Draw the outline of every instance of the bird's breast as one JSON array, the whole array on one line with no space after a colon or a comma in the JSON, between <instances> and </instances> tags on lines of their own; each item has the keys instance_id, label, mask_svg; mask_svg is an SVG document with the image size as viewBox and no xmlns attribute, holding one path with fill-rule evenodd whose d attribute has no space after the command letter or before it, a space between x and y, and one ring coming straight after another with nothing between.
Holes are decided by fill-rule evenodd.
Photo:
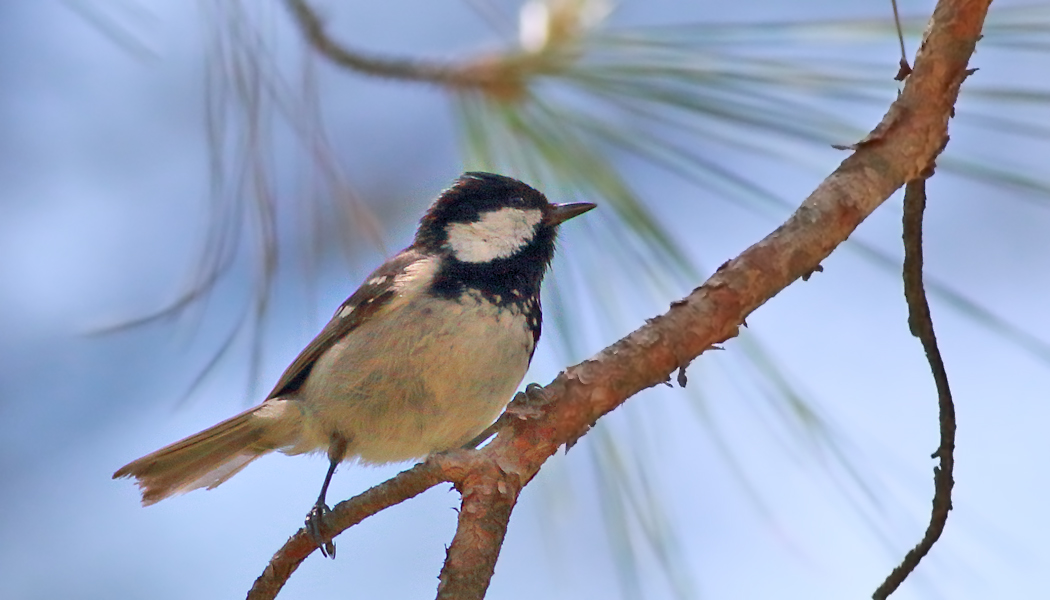
<instances>
[{"instance_id":1,"label":"bird's breast","mask_svg":"<svg viewBox=\"0 0 1050 600\"><path fill-rule=\"evenodd\" d=\"M307 422L307 439L293 451L325 450L333 432L349 440L349 454L366 462L381 463L408 460L464 444L493 422L509 401L526 373L535 342L524 312L514 305L494 306L477 294L465 293L454 299L421 296L396 298L387 309L345 336L319 358L299 394Z\"/></svg>"}]
</instances>

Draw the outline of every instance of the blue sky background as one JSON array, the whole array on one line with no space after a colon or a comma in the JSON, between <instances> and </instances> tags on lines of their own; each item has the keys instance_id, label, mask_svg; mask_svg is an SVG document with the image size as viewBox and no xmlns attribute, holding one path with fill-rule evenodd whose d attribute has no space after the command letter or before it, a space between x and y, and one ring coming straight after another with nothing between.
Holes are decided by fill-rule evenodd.
<instances>
[{"instance_id":1,"label":"blue sky background","mask_svg":"<svg viewBox=\"0 0 1050 600\"><path fill-rule=\"evenodd\" d=\"M44 0L0 6L0 482L0 598L226 598L242 596L276 549L299 527L325 472L324 458L267 456L215 491L190 493L143 510L131 482L109 480L116 467L256 403L288 363L384 254L362 242L348 261L326 247L312 285L295 262L284 264L255 392L247 387L247 346L239 347L186 403L179 399L245 298L248 279L236 276L219 288L204 316L101 338L70 335L158 308L179 292L193 264L208 216L209 184L203 105L207 25L198 3L142 4ZM796 283L748 318L749 329L819 409L875 498L869 498L829 456L784 433L741 361L739 339L690 367L691 388L644 391L608 418L605 431L645 473L677 545L678 588L641 543L638 590L645 598L672 598L684 588L703 598L866 598L926 527L937 436L935 392L919 343L908 334L899 277L844 246L809 283ZM1050 595L1050 515L1046 513L1050 366L935 298L930 299L959 414L955 507L942 541L894 598L1032 598ZM463 169L447 101L436 89L347 77L321 66L321 93L335 155L385 225L390 249L407 244L419 213ZM1027 203L1013 191L944 174L930 181L926 244L927 272L1033 336L1050 341L1050 219L1045 198ZM490 598L612 598L624 591L600 507L601 482L593 470L595 453L608 452L601 435L589 435L567 455L556 456L521 497L490 590ZM311 556L291 579L280 598L432 597L446 544L452 539L458 496L444 486L375 517L338 538L339 560ZM334 30L364 49L417 55L469 52L499 39L464 3L399 1L328 8ZM708 269L734 256L778 224L662 173L624 162L622 168L676 239ZM676 3L669 1L624 3L612 18L619 24L886 15L889 5L831 2ZM549 329L526 381L549 382L562 367L605 347L699 283L672 290L625 291L617 323L582 314L571 357ZM955 120L948 155L1008 165L1046 179L1048 144L967 126ZM844 157L832 148L811 148L795 156L809 168L792 168L738 155L725 158L755 181L797 204ZM566 226L554 271L567 279L608 267L596 258L611 240L594 236L594 225ZM973 83L1050 82L1045 61L981 48ZM899 257L900 198L893 198L858 230L857 237ZM342 500L399 471L391 468L340 468L328 498ZM289 144L277 150L277 179L293 191L307 158ZM115 17L130 38L116 41L77 10L82 7ZM700 414L712 418L742 467L729 466ZM871 45L891 77L897 59L894 43ZM849 112L860 128L875 125L884 106ZM289 40L282 10L269 11L275 34ZM629 287L630 277L610 270L612 292ZM927 3L903 2L905 13L928 12ZM1046 109L1030 118L1046 127ZM743 472L759 501L740 483Z\"/></svg>"}]
</instances>

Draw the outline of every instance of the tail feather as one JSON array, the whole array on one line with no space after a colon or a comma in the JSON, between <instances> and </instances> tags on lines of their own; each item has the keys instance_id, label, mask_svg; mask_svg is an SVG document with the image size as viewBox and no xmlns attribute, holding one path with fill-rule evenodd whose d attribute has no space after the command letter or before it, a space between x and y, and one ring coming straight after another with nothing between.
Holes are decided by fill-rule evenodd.
<instances>
[{"instance_id":1,"label":"tail feather","mask_svg":"<svg viewBox=\"0 0 1050 600\"><path fill-rule=\"evenodd\" d=\"M207 429L156 451L125 465L114 474L113 478L134 477L142 492L142 504L146 506L172 496L203 487L212 489L224 482L257 458L273 450L291 445L294 441L294 424L282 418L284 400L270 400Z\"/></svg>"}]
</instances>

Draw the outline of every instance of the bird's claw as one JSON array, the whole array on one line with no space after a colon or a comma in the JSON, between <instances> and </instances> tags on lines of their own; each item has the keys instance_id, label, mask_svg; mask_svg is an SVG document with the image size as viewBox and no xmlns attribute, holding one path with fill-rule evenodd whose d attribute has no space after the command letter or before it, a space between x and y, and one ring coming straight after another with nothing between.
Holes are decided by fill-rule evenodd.
<instances>
[{"instance_id":1,"label":"bird's claw","mask_svg":"<svg viewBox=\"0 0 1050 600\"><path fill-rule=\"evenodd\" d=\"M537 418L542 415L541 407L549 403L550 399L544 387L536 383L531 383L526 386L525 391L517 393L499 419L462 447L464 449L475 449L480 445L498 432L502 427L516 419L524 420L532 418Z\"/></svg>"},{"instance_id":2,"label":"bird's claw","mask_svg":"<svg viewBox=\"0 0 1050 600\"><path fill-rule=\"evenodd\" d=\"M535 406L542 406L549 403L550 399L544 387L537 383L529 383L526 387L523 393L525 397L525 401L530 405Z\"/></svg>"},{"instance_id":3,"label":"bird's claw","mask_svg":"<svg viewBox=\"0 0 1050 600\"><path fill-rule=\"evenodd\" d=\"M326 535L326 528L324 524L324 519L325 515L331 512L330 508L322 502L317 502L308 513L305 522L305 529L307 534L321 551L323 556L335 559L336 553L336 548L334 542L330 536Z\"/></svg>"},{"instance_id":4,"label":"bird's claw","mask_svg":"<svg viewBox=\"0 0 1050 600\"><path fill-rule=\"evenodd\" d=\"M550 403L550 398L544 387L535 383L531 383L526 386L525 391L517 393L506 412L512 414L518 418L524 419L533 418L540 416L542 407Z\"/></svg>"}]
</instances>

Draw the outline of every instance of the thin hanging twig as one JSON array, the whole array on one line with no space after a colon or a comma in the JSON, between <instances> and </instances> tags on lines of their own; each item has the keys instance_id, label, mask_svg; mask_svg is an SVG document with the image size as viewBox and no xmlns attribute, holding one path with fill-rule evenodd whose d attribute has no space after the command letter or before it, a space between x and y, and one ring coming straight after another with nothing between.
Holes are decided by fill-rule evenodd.
<instances>
[{"instance_id":1,"label":"thin hanging twig","mask_svg":"<svg viewBox=\"0 0 1050 600\"><path fill-rule=\"evenodd\" d=\"M904 201L903 234L905 253L903 273L905 295L909 309L908 325L911 333L920 339L932 372L938 395L940 430L940 445L932 457L940 459L939 467L934 468L935 491L930 521L922 540L910 551L873 594L874 600L885 600L909 575L930 550L943 532L952 503L951 494L954 483L953 476L956 423L955 410L943 361L937 344L923 282L922 222L926 202L925 177L910 181L906 186Z\"/></svg>"}]
</instances>

